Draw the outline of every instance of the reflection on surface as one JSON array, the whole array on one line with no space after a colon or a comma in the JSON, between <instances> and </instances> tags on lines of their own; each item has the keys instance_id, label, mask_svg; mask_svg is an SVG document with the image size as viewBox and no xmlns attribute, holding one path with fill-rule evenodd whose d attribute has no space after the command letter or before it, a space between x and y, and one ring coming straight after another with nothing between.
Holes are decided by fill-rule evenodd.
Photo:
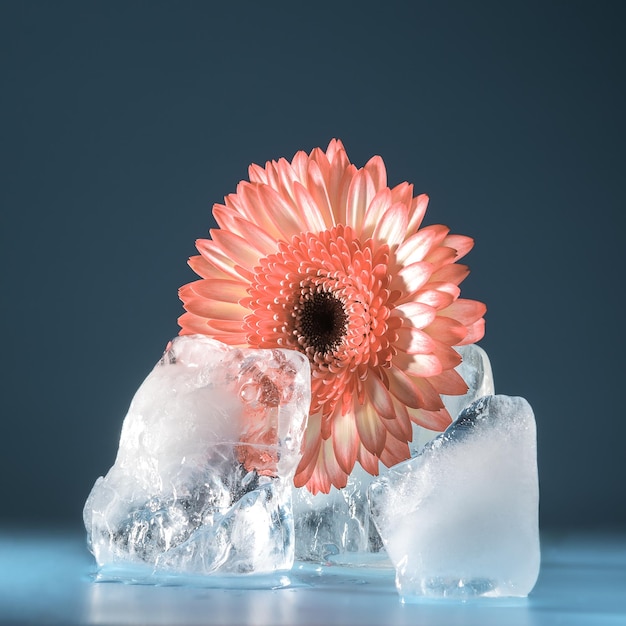
<instances>
[{"instance_id":1,"label":"reflection on surface","mask_svg":"<svg viewBox=\"0 0 626 626\"><path fill-rule=\"evenodd\" d=\"M62 623L66 619L71 624L78 623L85 612L86 595L84 591L89 583L89 574L94 568L90 555L86 549L84 537L78 534L7 532L0 532L0 622L10 624L45 624Z\"/></svg>"},{"instance_id":2,"label":"reflection on surface","mask_svg":"<svg viewBox=\"0 0 626 626\"><path fill-rule=\"evenodd\" d=\"M583 535L544 538L541 574L536 588L527 600L427 601L403 605L396 593L392 571L353 568L302 566L289 573L289 585L278 589L213 588L189 585L144 585L96 582L94 563L81 535L5 532L0 534L0 624L32 624L169 625L220 624L281 625L314 624L405 625L448 626L452 624L480 624L486 626L539 626L555 623L602 626L626 623L626 535Z\"/></svg>"},{"instance_id":3,"label":"reflection on surface","mask_svg":"<svg viewBox=\"0 0 626 626\"><path fill-rule=\"evenodd\" d=\"M186 587L167 587L131 586L115 584L93 584L89 590L89 603L88 624L121 624L136 625L151 624L158 625L187 624L191 626L197 624L299 624L295 601L296 597L293 593L282 594L278 602L272 591L242 591L198 589Z\"/></svg>"}]
</instances>

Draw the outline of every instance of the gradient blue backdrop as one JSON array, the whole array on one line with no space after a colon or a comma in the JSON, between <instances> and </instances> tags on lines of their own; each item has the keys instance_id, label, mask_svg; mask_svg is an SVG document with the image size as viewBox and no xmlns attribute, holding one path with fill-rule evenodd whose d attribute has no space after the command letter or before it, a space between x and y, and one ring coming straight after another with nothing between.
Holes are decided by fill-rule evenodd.
<instances>
[{"instance_id":1,"label":"gradient blue backdrop","mask_svg":"<svg viewBox=\"0 0 626 626\"><path fill-rule=\"evenodd\" d=\"M535 1L491 2L235 2L215 7L211 2L0 2L0 175L3 362L0 449L0 524L80 524L82 504L97 476L107 471L114 459L122 420L132 395L177 330L177 287L195 278L185 262L212 224L210 210L247 175L247 165L326 145L332 137L342 138L353 161L360 166L373 154L383 155L392 185L407 180L432 197L427 223L441 222L476 239L464 294L488 302L487 334L482 344L492 359L498 392L527 397L538 420L542 527L625 527L623 390L624 314L621 308L624 209L625 83L624 4L616 2Z\"/></svg>"}]
</instances>

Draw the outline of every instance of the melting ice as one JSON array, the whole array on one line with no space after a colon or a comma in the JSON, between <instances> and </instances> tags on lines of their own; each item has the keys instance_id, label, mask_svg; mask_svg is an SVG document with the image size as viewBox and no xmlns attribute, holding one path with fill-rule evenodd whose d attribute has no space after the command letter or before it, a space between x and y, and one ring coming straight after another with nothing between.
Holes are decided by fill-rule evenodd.
<instances>
[{"instance_id":1,"label":"melting ice","mask_svg":"<svg viewBox=\"0 0 626 626\"><path fill-rule=\"evenodd\" d=\"M308 359L296 351L233 349L204 336L176 337L136 393L123 424L116 462L107 474L96 481L83 511L91 549L99 566L125 566L146 565L154 571L168 571L195 574L265 573L291 568L294 557L293 518L291 508L291 484L300 456L300 446L310 403L310 373Z\"/></svg>"},{"instance_id":2,"label":"melting ice","mask_svg":"<svg viewBox=\"0 0 626 626\"><path fill-rule=\"evenodd\" d=\"M478 596L526 596L534 586L539 572L540 554L538 527L538 485L535 419L530 405L522 398L499 395L482 398L470 405L448 429L425 446L418 456L395 466L370 486L369 495L372 516L396 570L396 585L404 600L422 596L464 598Z\"/></svg>"}]
</instances>

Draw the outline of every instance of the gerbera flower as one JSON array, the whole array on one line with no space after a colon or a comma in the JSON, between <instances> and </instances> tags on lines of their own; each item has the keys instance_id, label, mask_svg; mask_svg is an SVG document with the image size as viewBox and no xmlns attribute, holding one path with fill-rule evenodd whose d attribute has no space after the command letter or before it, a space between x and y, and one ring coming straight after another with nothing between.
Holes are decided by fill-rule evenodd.
<instances>
[{"instance_id":1,"label":"gerbera flower","mask_svg":"<svg viewBox=\"0 0 626 626\"><path fill-rule=\"evenodd\" d=\"M200 255L190 258L190 266L202 279L183 286L179 293L187 312L180 317L181 334L204 334L231 345L267 348L281 347L299 350L309 357L312 373L312 400L301 460L294 481L314 493L344 487L357 461L371 474L378 474L379 460L388 467L408 458L413 424L441 431L452 421L439 394L465 394L467 386L455 369L461 358L453 346L476 342L484 336L484 304L459 297L459 285L470 271L456 262L474 246L472 238L451 234L443 224L420 228L429 199L426 195L413 196L413 186L405 182L389 189L383 160L375 155L361 170L352 165L341 142L332 139L326 151L298 152L291 162L283 159L249 167L250 181L240 181L236 192L212 209L219 228L210 231L211 238L196 241Z\"/></svg>"}]
</instances>

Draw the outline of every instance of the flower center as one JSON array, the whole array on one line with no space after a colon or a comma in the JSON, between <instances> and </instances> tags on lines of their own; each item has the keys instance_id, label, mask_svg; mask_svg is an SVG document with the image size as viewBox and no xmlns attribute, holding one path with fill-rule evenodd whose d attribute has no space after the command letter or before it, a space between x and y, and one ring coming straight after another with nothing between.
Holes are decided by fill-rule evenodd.
<instances>
[{"instance_id":1,"label":"flower center","mask_svg":"<svg viewBox=\"0 0 626 626\"><path fill-rule=\"evenodd\" d=\"M250 310L244 321L247 344L254 347L295 349L303 352L310 360L312 376L312 412L323 406L325 413L331 414L343 391L342 382L355 372L359 380L366 379L368 368L387 367L394 354L395 329L389 333L389 249L386 244L375 246L371 239L361 242L350 228L339 225L321 233L304 233L294 236L290 242L279 241L277 252L260 259L248 290L248 297L240 301L240 305Z\"/></svg>"},{"instance_id":2,"label":"flower center","mask_svg":"<svg viewBox=\"0 0 626 626\"><path fill-rule=\"evenodd\" d=\"M324 355L337 349L346 333L348 317L343 304L335 295L312 285L309 289L304 288L300 301L294 308L294 334L299 344L305 352L310 348L316 353Z\"/></svg>"}]
</instances>

